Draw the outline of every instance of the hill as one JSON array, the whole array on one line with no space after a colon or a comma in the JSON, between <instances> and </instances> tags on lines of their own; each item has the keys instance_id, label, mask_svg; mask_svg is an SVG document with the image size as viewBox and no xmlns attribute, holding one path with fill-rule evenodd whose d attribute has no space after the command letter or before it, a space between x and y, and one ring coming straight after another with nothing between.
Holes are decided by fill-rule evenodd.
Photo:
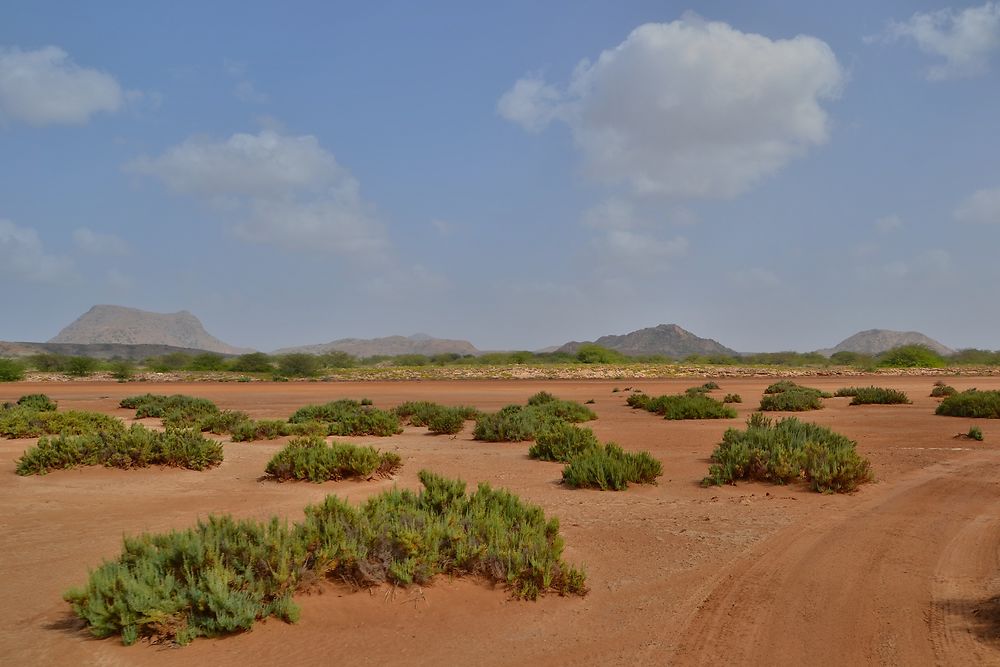
<instances>
[{"instance_id":1,"label":"hill","mask_svg":"<svg viewBox=\"0 0 1000 667\"><path fill-rule=\"evenodd\" d=\"M197 317L186 311L168 314L155 313L132 308L110 305L96 305L61 331L48 343L82 344L161 345L227 354L239 354L251 351L224 343L207 332Z\"/></svg>"},{"instance_id":2,"label":"hill","mask_svg":"<svg viewBox=\"0 0 1000 667\"><path fill-rule=\"evenodd\" d=\"M193 356L208 351L201 349L184 348L172 346L149 344L137 344L101 343L87 344L63 343L10 342L0 341L0 358L10 358L25 357L37 354L52 354L88 357L98 359L122 359L136 362L173 353L181 353Z\"/></svg>"},{"instance_id":3,"label":"hill","mask_svg":"<svg viewBox=\"0 0 1000 667\"><path fill-rule=\"evenodd\" d=\"M462 355L477 355L482 353L468 341L434 338L424 334L417 334L408 337L393 336L370 339L346 338L327 343L277 349L273 354L301 353L322 354L335 351L344 352L359 358L375 356L391 356L407 354L419 354L429 356L440 354L454 353Z\"/></svg>"},{"instance_id":4,"label":"hill","mask_svg":"<svg viewBox=\"0 0 1000 667\"><path fill-rule=\"evenodd\" d=\"M844 340L832 348L817 351L826 356L843 351L854 352L873 356L900 346L917 344L926 346L938 353L945 356L955 354L955 350L919 332L905 332L877 329L858 332Z\"/></svg>"},{"instance_id":5,"label":"hill","mask_svg":"<svg viewBox=\"0 0 1000 667\"><path fill-rule=\"evenodd\" d=\"M629 356L660 355L679 359L692 355L722 355L737 356L736 352L711 339L702 338L674 324L662 324L657 326L638 330L624 335L605 335L592 342ZM583 343L574 341L559 347L557 351L575 354Z\"/></svg>"}]
</instances>

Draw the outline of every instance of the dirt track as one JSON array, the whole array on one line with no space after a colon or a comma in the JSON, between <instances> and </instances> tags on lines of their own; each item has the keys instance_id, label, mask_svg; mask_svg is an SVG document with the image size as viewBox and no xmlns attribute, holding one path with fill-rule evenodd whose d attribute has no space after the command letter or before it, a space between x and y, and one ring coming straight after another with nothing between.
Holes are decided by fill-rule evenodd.
<instances>
[{"instance_id":1,"label":"dirt track","mask_svg":"<svg viewBox=\"0 0 1000 667\"><path fill-rule=\"evenodd\" d=\"M614 493L566 490L558 484L560 465L527 460L526 445L474 443L469 427L455 439L412 428L392 439L353 438L400 452L405 469L395 482L278 485L257 480L266 462L282 443L225 444L226 461L213 471L82 469L23 479L13 474L14 461L32 441L0 441L0 570L6 596L0 612L0 662L7 664L193 665L216 664L728 664L770 665L831 664L1000 664L1000 427L981 419L985 443L952 439L973 422L932 415L936 401L928 397L931 378L876 378L876 383L908 391L914 405L847 407L848 399L829 399L825 410L801 415L858 439L860 452L871 459L879 481L850 496L824 496L799 488L753 484L707 489L699 487L710 452L726 427L735 426L756 406L767 379L724 379L721 391L741 393L740 420L668 422L624 406L625 393L611 393L630 381L509 381L156 385L85 383L0 385L0 401L43 390L68 407L129 415L115 406L122 396L148 391L199 395L259 417L286 416L304 403L368 395L382 408L415 398L494 409L544 388L562 397L596 401L596 435L631 449L647 449L664 462L666 474L658 485ZM478 582L443 579L427 588L354 592L331 582L321 594L301 598L302 619L296 626L268 620L249 633L175 649L90 639L59 597L66 588L84 583L88 568L117 555L122 534L185 527L209 513L300 518L302 507L332 492L357 501L394 483L415 488L417 470L426 467L444 474L506 487L561 519L568 560L586 565L592 590L588 597L516 602ZM631 381L650 394L678 392L698 380ZM849 384L871 384L867 378L816 378L803 382L830 390ZM954 378L955 387L1000 388L1000 378Z\"/></svg>"}]
</instances>

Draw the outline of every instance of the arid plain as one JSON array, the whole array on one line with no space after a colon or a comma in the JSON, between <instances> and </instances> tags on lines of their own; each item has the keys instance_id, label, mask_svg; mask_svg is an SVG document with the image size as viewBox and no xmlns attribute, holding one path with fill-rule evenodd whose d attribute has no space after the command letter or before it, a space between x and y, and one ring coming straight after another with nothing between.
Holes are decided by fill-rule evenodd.
<instances>
[{"instance_id":1,"label":"arid plain","mask_svg":"<svg viewBox=\"0 0 1000 667\"><path fill-rule=\"evenodd\" d=\"M286 441L226 443L223 465L210 470L79 468L31 478L14 475L15 461L34 440L0 440L0 570L6 599L0 613L0 662L13 665L486 664L737 664L741 665L1000 664L1000 428L991 421L935 416L931 377L841 377L799 378L800 382L829 391L848 385L876 384L908 392L912 405L848 406L849 398L825 399L825 409L796 415L856 439L859 453L871 460L877 481L850 495L822 495L804 487L754 483L702 488L710 454L726 428L741 426L773 378L717 378L722 391L742 394L737 420L670 421L626 407L624 387L633 386L653 395L679 392L703 380L508 380L250 383L11 383L0 385L0 402L43 391L66 409L96 410L131 421L132 412L117 407L121 397L147 392L191 394L260 418L286 417L303 404L366 396L385 409L413 399L495 410L541 390L582 402L593 398L598 420L587 424L601 439L653 454L665 467L658 484L611 492L567 489L559 483L561 464L529 460L526 443L485 443L472 440L471 421L458 436L432 436L419 427L389 438L343 438L398 452L403 469L393 480L281 484L260 479L266 463ZM300 599L302 619L293 626L270 618L249 632L175 647L93 639L61 598L66 589L84 583L90 569L119 554L122 536L187 527L209 514L300 519L303 507L333 493L356 502L395 484L417 489L417 472L424 468L469 482L505 487L560 519L568 562L585 566L591 591L584 597L547 596L536 602L517 601L482 582L438 577L431 586L354 591L335 581ZM1000 389L999 377L949 377L955 388ZM954 438L975 422L984 430L984 442Z\"/></svg>"}]
</instances>

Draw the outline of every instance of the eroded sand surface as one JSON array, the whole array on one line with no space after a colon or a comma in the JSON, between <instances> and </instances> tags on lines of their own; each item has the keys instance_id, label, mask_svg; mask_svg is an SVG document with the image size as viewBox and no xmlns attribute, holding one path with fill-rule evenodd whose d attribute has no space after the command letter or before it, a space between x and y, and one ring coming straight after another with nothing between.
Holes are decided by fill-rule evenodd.
<instances>
[{"instance_id":1,"label":"eroded sand surface","mask_svg":"<svg viewBox=\"0 0 1000 667\"><path fill-rule=\"evenodd\" d=\"M259 482L265 463L284 443L225 443L225 462L213 471L80 469L24 478L14 475L14 461L33 440L0 440L0 572L4 592L0 615L0 663L13 665L500 664L732 664L737 665L1000 664L1000 422L979 419L986 442L956 440L974 421L934 416L929 377L874 378L875 383L908 391L914 405L848 407L849 398L827 399L825 410L799 415L857 439L859 452L871 459L879 481L850 496L824 496L802 488L752 484L706 489L699 486L710 452L728 426L741 426L770 379L720 378L721 393L741 393L740 419L672 422L625 407L625 394L611 389L633 385L651 394L678 392L702 380L435 381L350 383L214 384L21 383L0 385L0 402L33 392L47 392L65 408L96 410L129 418L116 404L123 396L146 392L195 394L260 418L286 417L303 404L366 396L385 409L408 399L495 409L544 389L566 399L593 400L600 419L587 425L601 437L631 449L646 449L665 463L661 483L617 493L563 489L558 483L562 465L528 460L526 444L472 442L470 423L458 437L430 436L420 427L391 438L348 438L400 452L405 467L395 480L317 484ZM121 535L186 527L212 512L260 518L276 515L298 521L304 506L332 493L357 501L394 484L415 488L420 468L509 489L561 519L568 561L585 564L592 592L584 598L549 597L535 603L510 601L504 592L474 581L439 579L431 587L353 592L332 582L319 593L299 598L303 618L294 626L270 619L244 634L173 648L91 639L60 598L64 589L84 583L89 569L119 554ZM826 389L872 383L872 378L809 378L800 382ZM1000 378L963 377L949 380L957 388L1000 389Z\"/></svg>"}]
</instances>

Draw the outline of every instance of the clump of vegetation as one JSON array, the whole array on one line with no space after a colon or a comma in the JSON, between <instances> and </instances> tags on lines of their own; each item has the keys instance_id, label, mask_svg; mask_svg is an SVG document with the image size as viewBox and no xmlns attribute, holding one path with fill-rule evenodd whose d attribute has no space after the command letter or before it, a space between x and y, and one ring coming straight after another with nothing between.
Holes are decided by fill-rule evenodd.
<instances>
[{"instance_id":1,"label":"clump of vegetation","mask_svg":"<svg viewBox=\"0 0 1000 667\"><path fill-rule=\"evenodd\" d=\"M812 490L823 492L851 492L861 484L873 480L870 462L856 454L856 442L825 427L788 418L775 422L756 412L748 419L746 430L728 429L711 456L712 461L708 475L703 481L704 485L732 484L741 479L766 481L785 485L802 477Z\"/></svg>"},{"instance_id":2,"label":"clump of vegetation","mask_svg":"<svg viewBox=\"0 0 1000 667\"><path fill-rule=\"evenodd\" d=\"M223 452L220 444L193 431L168 429L164 432L152 431L134 423L129 429L108 430L80 435L63 434L55 437L42 437L36 446L28 449L17 462L16 471L18 475L44 474L52 470L84 466L100 465L126 469L159 465L201 470L217 465L222 462Z\"/></svg>"},{"instance_id":3,"label":"clump of vegetation","mask_svg":"<svg viewBox=\"0 0 1000 667\"><path fill-rule=\"evenodd\" d=\"M647 452L627 452L613 442L603 446L589 447L570 459L562 474L563 482L572 488L594 488L602 490L625 490L629 483L644 484L655 483L655 479L662 475L662 464Z\"/></svg>"},{"instance_id":4,"label":"clump of vegetation","mask_svg":"<svg viewBox=\"0 0 1000 667\"><path fill-rule=\"evenodd\" d=\"M23 380L25 376L24 368L22 364L12 359L0 358L0 382L11 382Z\"/></svg>"},{"instance_id":5,"label":"clump of vegetation","mask_svg":"<svg viewBox=\"0 0 1000 667\"><path fill-rule=\"evenodd\" d=\"M762 411L802 411L822 409L823 405L821 399L832 397L829 393L814 388L802 386L792 381L783 380L767 386L758 409Z\"/></svg>"},{"instance_id":6,"label":"clump of vegetation","mask_svg":"<svg viewBox=\"0 0 1000 667\"><path fill-rule=\"evenodd\" d=\"M740 394L730 393L725 395L722 402L725 404L738 403L742 403L742 398Z\"/></svg>"},{"instance_id":7,"label":"clump of vegetation","mask_svg":"<svg viewBox=\"0 0 1000 667\"><path fill-rule=\"evenodd\" d=\"M867 387L846 387L838 389L833 396L842 397L852 397L851 405L880 404L910 404L911 402L907 395L902 391L889 388L871 386Z\"/></svg>"},{"instance_id":8,"label":"clump of vegetation","mask_svg":"<svg viewBox=\"0 0 1000 667\"><path fill-rule=\"evenodd\" d=\"M596 414L584 405L571 401L558 399L545 392L540 392L530 398L527 406L509 405L494 413L481 414L477 419L473 434L476 440L495 442L514 442L535 440L537 435L560 422L577 423L593 420L597 418Z\"/></svg>"},{"instance_id":9,"label":"clump of vegetation","mask_svg":"<svg viewBox=\"0 0 1000 667\"><path fill-rule=\"evenodd\" d=\"M318 577L354 582L357 586L425 584L438 574L473 575L506 585L514 597L533 599L545 593L586 594L585 573L563 561L558 519L547 519L540 508L525 503L509 492L482 484L468 495L463 482L420 471L421 493L395 489L382 493L355 507L331 495L318 505L307 507L304 522L290 526L275 519L265 522L211 516L191 529L125 539L121 556L92 571L85 587L68 591L64 597L97 638L118 635L126 645L148 635L183 645L200 636L214 636L250 629L255 621L272 616L294 623L300 616L292 595Z\"/></svg>"},{"instance_id":10,"label":"clump of vegetation","mask_svg":"<svg viewBox=\"0 0 1000 667\"><path fill-rule=\"evenodd\" d=\"M53 411L57 410L57 403L45 394L28 394L20 397L16 403L16 405L26 409L40 411Z\"/></svg>"},{"instance_id":11,"label":"clump of vegetation","mask_svg":"<svg viewBox=\"0 0 1000 667\"><path fill-rule=\"evenodd\" d=\"M121 421L113 417L95 412L71 411L37 410L20 406L16 406L0 411L0 436L7 438L32 438L44 435L64 434L69 435L79 435L123 430L124 426Z\"/></svg>"},{"instance_id":12,"label":"clump of vegetation","mask_svg":"<svg viewBox=\"0 0 1000 667\"><path fill-rule=\"evenodd\" d=\"M713 381L708 381L701 386L707 390L717 390L721 388L717 383Z\"/></svg>"},{"instance_id":13,"label":"clump of vegetation","mask_svg":"<svg viewBox=\"0 0 1000 667\"><path fill-rule=\"evenodd\" d=\"M282 356L277 359L278 372L281 376L290 377L313 377L318 373L321 367L321 360L315 355L304 353L291 353Z\"/></svg>"},{"instance_id":14,"label":"clump of vegetation","mask_svg":"<svg viewBox=\"0 0 1000 667\"><path fill-rule=\"evenodd\" d=\"M328 425L328 434L336 436L365 435L384 437L402 432L399 416L370 406L363 406L360 402L349 399L341 399L320 405L309 405L299 409L287 420L293 424L311 422L321 422Z\"/></svg>"},{"instance_id":15,"label":"clump of vegetation","mask_svg":"<svg viewBox=\"0 0 1000 667\"><path fill-rule=\"evenodd\" d=\"M736 417L736 411L723 403L701 393L652 397L642 393L630 394L626 401L629 406L658 414L669 420L700 419L724 419Z\"/></svg>"},{"instance_id":16,"label":"clump of vegetation","mask_svg":"<svg viewBox=\"0 0 1000 667\"><path fill-rule=\"evenodd\" d=\"M974 388L966 391L947 397L938 405L935 414L941 415L974 418L1000 418L1000 391L993 390L989 391L979 391Z\"/></svg>"},{"instance_id":17,"label":"clump of vegetation","mask_svg":"<svg viewBox=\"0 0 1000 667\"><path fill-rule=\"evenodd\" d=\"M436 435L440 434L453 435L459 433L464 427L468 414L467 410L460 408L446 408L439 411L430 417L428 424L428 429L431 433Z\"/></svg>"},{"instance_id":18,"label":"clump of vegetation","mask_svg":"<svg viewBox=\"0 0 1000 667\"><path fill-rule=\"evenodd\" d=\"M436 420L439 429L449 424L453 431L429 429L433 432L454 434L461 430L465 420L476 419L479 414L478 410L469 406L462 406L450 407L427 401L410 401L399 405L391 411L405 422L413 426L430 426Z\"/></svg>"},{"instance_id":19,"label":"clump of vegetation","mask_svg":"<svg viewBox=\"0 0 1000 667\"><path fill-rule=\"evenodd\" d=\"M984 436L982 431L979 426L973 425L965 435L969 439L980 441L984 441Z\"/></svg>"},{"instance_id":20,"label":"clump of vegetation","mask_svg":"<svg viewBox=\"0 0 1000 667\"><path fill-rule=\"evenodd\" d=\"M203 421L220 413L218 407L211 401L207 399L180 394L168 395L157 395L148 393L143 395L139 395L123 398L119 404L121 408L136 409L135 415L137 419L150 417L161 418L165 425L173 427L196 427Z\"/></svg>"},{"instance_id":21,"label":"clump of vegetation","mask_svg":"<svg viewBox=\"0 0 1000 667\"><path fill-rule=\"evenodd\" d=\"M542 460L568 463L575 457L592 448L600 447L600 443L591 429L583 428L564 422L557 422L541 433L537 434L535 442L530 448L528 454L532 458Z\"/></svg>"},{"instance_id":22,"label":"clump of vegetation","mask_svg":"<svg viewBox=\"0 0 1000 667\"><path fill-rule=\"evenodd\" d=\"M577 351L576 356L576 360L585 364L615 364L627 362L627 357L619 352L596 344L588 343L580 346Z\"/></svg>"},{"instance_id":23,"label":"clump of vegetation","mask_svg":"<svg viewBox=\"0 0 1000 667\"><path fill-rule=\"evenodd\" d=\"M946 362L944 358L925 345L914 344L897 347L883 353L877 357L878 365L886 367L921 368L945 368Z\"/></svg>"},{"instance_id":24,"label":"clump of vegetation","mask_svg":"<svg viewBox=\"0 0 1000 667\"><path fill-rule=\"evenodd\" d=\"M126 360L119 360L111 363L110 366L112 377L119 382L126 382L132 380L135 375L135 366L133 362Z\"/></svg>"},{"instance_id":25,"label":"clump of vegetation","mask_svg":"<svg viewBox=\"0 0 1000 667\"><path fill-rule=\"evenodd\" d=\"M255 352L241 355L232 361L230 365L231 370L244 373L268 373L273 372L274 368L273 362L267 354L259 352Z\"/></svg>"},{"instance_id":26,"label":"clump of vegetation","mask_svg":"<svg viewBox=\"0 0 1000 667\"><path fill-rule=\"evenodd\" d=\"M953 387L942 383L940 384L935 384L931 390L930 397L939 398L945 398L956 395L959 392Z\"/></svg>"},{"instance_id":27,"label":"clump of vegetation","mask_svg":"<svg viewBox=\"0 0 1000 667\"><path fill-rule=\"evenodd\" d=\"M266 474L279 481L304 480L319 482L349 478L370 479L374 477L389 477L401 467L401 458L393 452L380 452L373 447L334 442L328 445L323 437L311 436L292 440L267 463Z\"/></svg>"}]
</instances>

